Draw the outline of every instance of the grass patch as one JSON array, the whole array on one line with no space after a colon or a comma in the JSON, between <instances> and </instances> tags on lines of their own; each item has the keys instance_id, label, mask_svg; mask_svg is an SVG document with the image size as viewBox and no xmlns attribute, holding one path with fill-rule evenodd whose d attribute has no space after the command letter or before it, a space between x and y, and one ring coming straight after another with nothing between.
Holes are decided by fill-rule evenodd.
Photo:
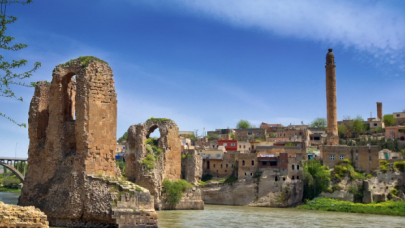
<instances>
[{"instance_id":1,"label":"grass patch","mask_svg":"<svg viewBox=\"0 0 405 228\"><path fill-rule=\"evenodd\" d=\"M366 204L349 202L347 201L342 201L323 197L319 197L314 199L315 200L309 201L307 204L296 207L299 209L314 210L326 211L347 212L354 213L375 214L390 215L401 216L405 216L405 201L390 201L379 203Z\"/></svg>"},{"instance_id":2,"label":"grass patch","mask_svg":"<svg viewBox=\"0 0 405 228\"><path fill-rule=\"evenodd\" d=\"M93 56L81 56L76 59L72 59L60 65L63 67L69 67L74 62L78 60L79 60L82 68L83 68L87 67L90 62L94 61L98 61L98 62L107 64L108 63L100 59Z\"/></svg>"},{"instance_id":3,"label":"grass patch","mask_svg":"<svg viewBox=\"0 0 405 228\"><path fill-rule=\"evenodd\" d=\"M231 176L227 178L224 178L217 181L220 183L232 183L237 181L238 179L239 178L235 176Z\"/></svg>"},{"instance_id":4,"label":"grass patch","mask_svg":"<svg viewBox=\"0 0 405 228\"><path fill-rule=\"evenodd\" d=\"M10 188L4 187L0 187L0 192L13 192L20 193L21 191L21 189Z\"/></svg>"},{"instance_id":5,"label":"grass patch","mask_svg":"<svg viewBox=\"0 0 405 228\"><path fill-rule=\"evenodd\" d=\"M150 121L157 122L164 122L169 121L172 119L164 118L156 118L153 117L149 118L146 122Z\"/></svg>"},{"instance_id":6,"label":"grass patch","mask_svg":"<svg viewBox=\"0 0 405 228\"><path fill-rule=\"evenodd\" d=\"M340 181L348 174L351 180L358 179L366 179L366 177L362 173L355 171L353 166L350 160L348 159L344 159L337 164L339 165L335 165L332 177Z\"/></svg>"}]
</instances>

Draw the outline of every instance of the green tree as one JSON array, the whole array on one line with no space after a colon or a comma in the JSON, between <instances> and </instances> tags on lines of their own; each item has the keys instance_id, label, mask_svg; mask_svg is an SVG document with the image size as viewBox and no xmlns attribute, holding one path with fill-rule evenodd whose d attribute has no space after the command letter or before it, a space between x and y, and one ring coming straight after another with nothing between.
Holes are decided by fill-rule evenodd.
<instances>
[{"instance_id":1,"label":"green tree","mask_svg":"<svg viewBox=\"0 0 405 228\"><path fill-rule=\"evenodd\" d=\"M316 127L322 129L326 129L327 125L327 120L324 118L317 118L309 125L312 127Z\"/></svg>"},{"instance_id":2,"label":"green tree","mask_svg":"<svg viewBox=\"0 0 405 228\"><path fill-rule=\"evenodd\" d=\"M388 115L384 115L383 118L383 119L385 126L394 126L395 124L395 119L393 115L391 114L386 114Z\"/></svg>"},{"instance_id":3,"label":"green tree","mask_svg":"<svg viewBox=\"0 0 405 228\"><path fill-rule=\"evenodd\" d=\"M236 136L234 132L232 132L231 131L230 136L233 140L236 140Z\"/></svg>"},{"instance_id":4,"label":"green tree","mask_svg":"<svg viewBox=\"0 0 405 228\"><path fill-rule=\"evenodd\" d=\"M358 133L364 132L366 128L364 123L364 119L360 116L357 116L356 119L353 120L352 125L352 130L350 131Z\"/></svg>"},{"instance_id":5,"label":"green tree","mask_svg":"<svg viewBox=\"0 0 405 228\"><path fill-rule=\"evenodd\" d=\"M31 77L33 72L34 72L42 65L38 62L35 63L32 69L25 72L19 73L15 73L14 70L23 67L27 64L27 60L23 59L17 60L5 60L4 56L0 54L0 68L1 72L0 75L1 79L0 84L0 96L8 98L12 98L20 101L24 101L22 97L16 95L13 91L12 87L15 86L32 87L36 84L26 84L24 80ZM15 37L10 36L6 35L7 26L17 21L17 18L11 15L7 15L7 10L10 9L9 5L14 4L20 4L24 5L27 4L32 3L32 0L21 1L15 0L0 0L0 48L6 51L18 51L27 47L27 44L18 43L14 43ZM24 123L19 124L12 118L1 112L0 111L0 116L1 116L20 126L26 127L26 124Z\"/></svg>"},{"instance_id":6,"label":"green tree","mask_svg":"<svg viewBox=\"0 0 405 228\"><path fill-rule=\"evenodd\" d=\"M241 120L237 123L236 128L239 129L245 129L252 128L252 127L251 123L247 120Z\"/></svg>"},{"instance_id":7,"label":"green tree","mask_svg":"<svg viewBox=\"0 0 405 228\"><path fill-rule=\"evenodd\" d=\"M303 181L304 179L304 199L308 199L310 200L316 197L322 192L327 190L329 186L330 180L330 173L329 169L325 166L323 166L319 160L309 160L308 162L304 164Z\"/></svg>"},{"instance_id":8,"label":"green tree","mask_svg":"<svg viewBox=\"0 0 405 228\"><path fill-rule=\"evenodd\" d=\"M215 140L219 139L219 135L214 133L209 134L207 136L208 140Z\"/></svg>"},{"instance_id":9,"label":"green tree","mask_svg":"<svg viewBox=\"0 0 405 228\"><path fill-rule=\"evenodd\" d=\"M339 124L338 127L338 134L342 136L348 136L346 135L348 131L348 130L346 125L344 124Z\"/></svg>"},{"instance_id":10,"label":"green tree","mask_svg":"<svg viewBox=\"0 0 405 228\"><path fill-rule=\"evenodd\" d=\"M116 141L119 143L123 141L126 141L128 137L128 133L126 132Z\"/></svg>"}]
</instances>

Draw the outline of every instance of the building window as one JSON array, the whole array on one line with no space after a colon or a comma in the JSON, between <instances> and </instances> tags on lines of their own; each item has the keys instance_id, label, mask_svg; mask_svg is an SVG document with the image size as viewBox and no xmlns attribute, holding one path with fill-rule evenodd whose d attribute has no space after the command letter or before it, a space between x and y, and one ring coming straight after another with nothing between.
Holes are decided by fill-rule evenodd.
<instances>
[{"instance_id":1,"label":"building window","mask_svg":"<svg viewBox=\"0 0 405 228\"><path fill-rule=\"evenodd\" d=\"M241 145L238 147L241 148Z\"/></svg>"},{"instance_id":2,"label":"building window","mask_svg":"<svg viewBox=\"0 0 405 228\"><path fill-rule=\"evenodd\" d=\"M292 180L295 180L295 178L296 177L292 176Z\"/></svg>"},{"instance_id":3,"label":"building window","mask_svg":"<svg viewBox=\"0 0 405 228\"><path fill-rule=\"evenodd\" d=\"M254 166L254 160L252 160L252 166Z\"/></svg>"},{"instance_id":4,"label":"building window","mask_svg":"<svg viewBox=\"0 0 405 228\"><path fill-rule=\"evenodd\" d=\"M226 168L228 168L228 164L226 164Z\"/></svg>"},{"instance_id":5,"label":"building window","mask_svg":"<svg viewBox=\"0 0 405 228\"><path fill-rule=\"evenodd\" d=\"M253 176L253 173L250 173L250 176Z\"/></svg>"},{"instance_id":6,"label":"building window","mask_svg":"<svg viewBox=\"0 0 405 228\"><path fill-rule=\"evenodd\" d=\"M292 166L292 170L294 170L295 166L293 164Z\"/></svg>"},{"instance_id":7,"label":"building window","mask_svg":"<svg viewBox=\"0 0 405 228\"><path fill-rule=\"evenodd\" d=\"M332 154L330 157L331 160L334 160L335 158L334 154L333 156Z\"/></svg>"},{"instance_id":8,"label":"building window","mask_svg":"<svg viewBox=\"0 0 405 228\"><path fill-rule=\"evenodd\" d=\"M245 165L245 161L243 159L242 164L243 167Z\"/></svg>"},{"instance_id":9,"label":"building window","mask_svg":"<svg viewBox=\"0 0 405 228\"><path fill-rule=\"evenodd\" d=\"M275 181L277 182L278 181L278 177L276 175L275 177Z\"/></svg>"},{"instance_id":10,"label":"building window","mask_svg":"<svg viewBox=\"0 0 405 228\"><path fill-rule=\"evenodd\" d=\"M248 135L252 135L252 131L248 131Z\"/></svg>"},{"instance_id":11,"label":"building window","mask_svg":"<svg viewBox=\"0 0 405 228\"><path fill-rule=\"evenodd\" d=\"M299 176L298 175L296 179L299 180Z\"/></svg>"},{"instance_id":12,"label":"building window","mask_svg":"<svg viewBox=\"0 0 405 228\"><path fill-rule=\"evenodd\" d=\"M369 161L372 161L372 157L370 155L369 157Z\"/></svg>"},{"instance_id":13,"label":"building window","mask_svg":"<svg viewBox=\"0 0 405 228\"><path fill-rule=\"evenodd\" d=\"M299 165L297 165L297 170L299 170Z\"/></svg>"},{"instance_id":14,"label":"building window","mask_svg":"<svg viewBox=\"0 0 405 228\"><path fill-rule=\"evenodd\" d=\"M369 148L368 152L371 153L371 150Z\"/></svg>"},{"instance_id":15,"label":"building window","mask_svg":"<svg viewBox=\"0 0 405 228\"><path fill-rule=\"evenodd\" d=\"M285 181L285 177L283 177L283 181Z\"/></svg>"},{"instance_id":16,"label":"building window","mask_svg":"<svg viewBox=\"0 0 405 228\"><path fill-rule=\"evenodd\" d=\"M236 146L235 143L231 143L231 146Z\"/></svg>"},{"instance_id":17,"label":"building window","mask_svg":"<svg viewBox=\"0 0 405 228\"><path fill-rule=\"evenodd\" d=\"M223 168L223 164L219 165L222 167L220 168Z\"/></svg>"},{"instance_id":18,"label":"building window","mask_svg":"<svg viewBox=\"0 0 405 228\"><path fill-rule=\"evenodd\" d=\"M247 176L247 173L245 171L245 176Z\"/></svg>"},{"instance_id":19,"label":"building window","mask_svg":"<svg viewBox=\"0 0 405 228\"><path fill-rule=\"evenodd\" d=\"M374 126L377 126L377 123L374 123Z\"/></svg>"},{"instance_id":20,"label":"building window","mask_svg":"<svg viewBox=\"0 0 405 228\"><path fill-rule=\"evenodd\" d=\"M220 158L221 156L221 154L216 154L216 157Z\"/></svg>"},{"instance_id":21,"label":"building window","mask_svg":"<svg viewBox=\"0 0 405 228\"><path fill-rule=\"evenodd\" d=\"M357 161L358 160L358 156L356 156L355 160Z\"/></svg>"},{"instance_id":22,"label":"building window","mask_svg":"<svg viewBox=\"0 0 405 228\"><path fill-rule=\"evenodd\" d=\"M214 163L213 165L214 169L216 165Z\"/></svg>"},{"instance_id":23,"label":"building window","mask_svg":"<svg viewBox=\"0 0 405 228\"><path fill-rule=\"evenodd\" d=\"M215 145L212 145L213 148L215 148Z\"/></svg>"},{"instance_id":24,"label":"building window","mask_svg":"<svg viewBox=\"0 0 405 228\"><path fill-rule=\"evenodd\" d=\"M339 159L342 160L344 159L344 155L340 155Z\"/></svg>"},{"instance_id":25,"label":"building window","mask_svg":"<svg viewBox=\"0 0 405 228\"><path fill-rule=\"evenodd\" d=\"M227 170L224 171L227 172Z\"/></svg>"},{"instance_id":26,"label":"building window","mask_svg":"<svg viewBox=\"0 0 405 228\"><path fill-rule=\"evenodd\" d=\"M244 150L245 149L245 145L243 145Z\"/></svg>"},{"instance_id":27,"label":"building window","mask_svg":"<svg viewBox=\"0 0 405 228\"><path fill-rule=\"evenodd\" d=\"M300 132L299 134L301 137L302 133L302 132Z\"/></svg>"},{"instance_id":28,"label":"building window","mask_svg":"<svg viewBox=\"0 0 405 228\"><path fill-rule=\"evenodd\" d=\"M397 117L400 117L400 114L396 114Z\"/></svg>"},{"instance_id":29,"label":"building window","mask_svg":"<svg viewBox=\"0 0 405 228\"><path fill-rule=\"evenodd\" d=\"M223 146L228 146L228 144L227 143L223 143Z\"/></svg>"}]
</instances>

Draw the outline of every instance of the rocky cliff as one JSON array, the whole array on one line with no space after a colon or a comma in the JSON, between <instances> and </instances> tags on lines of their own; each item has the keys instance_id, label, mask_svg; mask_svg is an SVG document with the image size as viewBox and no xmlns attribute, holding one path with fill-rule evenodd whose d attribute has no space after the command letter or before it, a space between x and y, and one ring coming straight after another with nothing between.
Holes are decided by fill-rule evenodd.
<instances>
[{"instance_id":1,"label":"rocky cliff","mask_svg":"<svg viewBox=\"0 0 405 228\"><path fill-rule=\"evenodd\" d=\"M207 204L234 205L273 207L287 207L297 205L302 201L303 193L303 182L300 180L292 180L288 179L284 181L276 181L272 178L268 178L270 172L264 171L261 176L252 180L241 180L231 183L214 183L201 186L202 195L203 201Z\"/></svg>"}]
</instances>

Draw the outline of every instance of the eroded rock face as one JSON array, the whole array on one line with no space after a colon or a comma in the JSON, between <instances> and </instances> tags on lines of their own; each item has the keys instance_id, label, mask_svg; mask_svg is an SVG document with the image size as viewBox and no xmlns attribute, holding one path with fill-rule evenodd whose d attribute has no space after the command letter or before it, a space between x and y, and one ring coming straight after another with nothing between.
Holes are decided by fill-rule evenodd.
<instances>
[{"instance_id":1,"label":"eroded rock face","mask_svg":"<svg viewBox=\"0 0 405 228\"><path fill-rule=\"evenodd\" d=\"M7 205L0 201L0 227L15 227L38 228L47 228L49 227L46 215L38 209L31 206L27 207L23 207L14 205Z\"/></svg>"},{"instance_id":2,"label":"eroded rock face","mask_svg":"<svg viewBox=\"0 0 405 228\"><path fill-rule=\"evenodd\" d=\"M297 205L302 201L303 193L303 182L300 180L292 180L288 179L285 181L276 181L267 177L266 171L259 178L252 180L243 180L232 183L218 183L208 184L201 187L203 201L207 204L230 205L250 206L267 207L288 207Z\"/></svg>"},{"instance_id":3,"label":"eroded rock face","mask_svg":"<svg viewBox=\"0 0 405 228\"><path fill-rule=\"evenodd\" d=\"M179 180L181 176L181 155L180 140L178 136L178 127L172 120L164 119L150 119L143 124L133 125L129 127L128 134L126 156L126 174L129 180L134 181L139 185L148 189L155 198L155 209L162 209L162 196L161 192L163 179L167 179L173 181ZM145 142L151 133L159 127L160 137L158 144L158 148L162 151L159 156L155 156L152 152L147 150ZM153 168L149 168L141 162L149 155L153 155L155 160Z\"/></svg>"},{"instance_id":4,"label":"eroded rock face","mask_svg":"<svg viewBox=\"0 0 405 228\"><path fill-rule=\"evenodd\" d=\"M54 226L86 227L103 227L116 225L116 219L112 217L113 213L114 195L105 181L90 178L95 175L117 177L114 153L116 145L116 131L117 103L112 70L105 62L96 59L85 63L80 58L58 66L54 69L52 83L38 82L30 105L29 116L29 135L30 141L28 155L28 161L29 165L21 195L19 201L19 205L33 205L41 209L48 217L50 224ZM153 206L148 210L154 212Z\"/></svg>"},{"instance_id":5,"label":"eroded rock face","mask_svg":"<svg viewBox=\"0 0 405 228\"><path fill-rule=\"evenodd\" d=\"M191 183L197 186L199 181L201 180L203 172L203 160L196 150L185 150L183 153L181 162L182 168L182 174L184 179L190 183Z\"/></svg>"}]
</instances>

